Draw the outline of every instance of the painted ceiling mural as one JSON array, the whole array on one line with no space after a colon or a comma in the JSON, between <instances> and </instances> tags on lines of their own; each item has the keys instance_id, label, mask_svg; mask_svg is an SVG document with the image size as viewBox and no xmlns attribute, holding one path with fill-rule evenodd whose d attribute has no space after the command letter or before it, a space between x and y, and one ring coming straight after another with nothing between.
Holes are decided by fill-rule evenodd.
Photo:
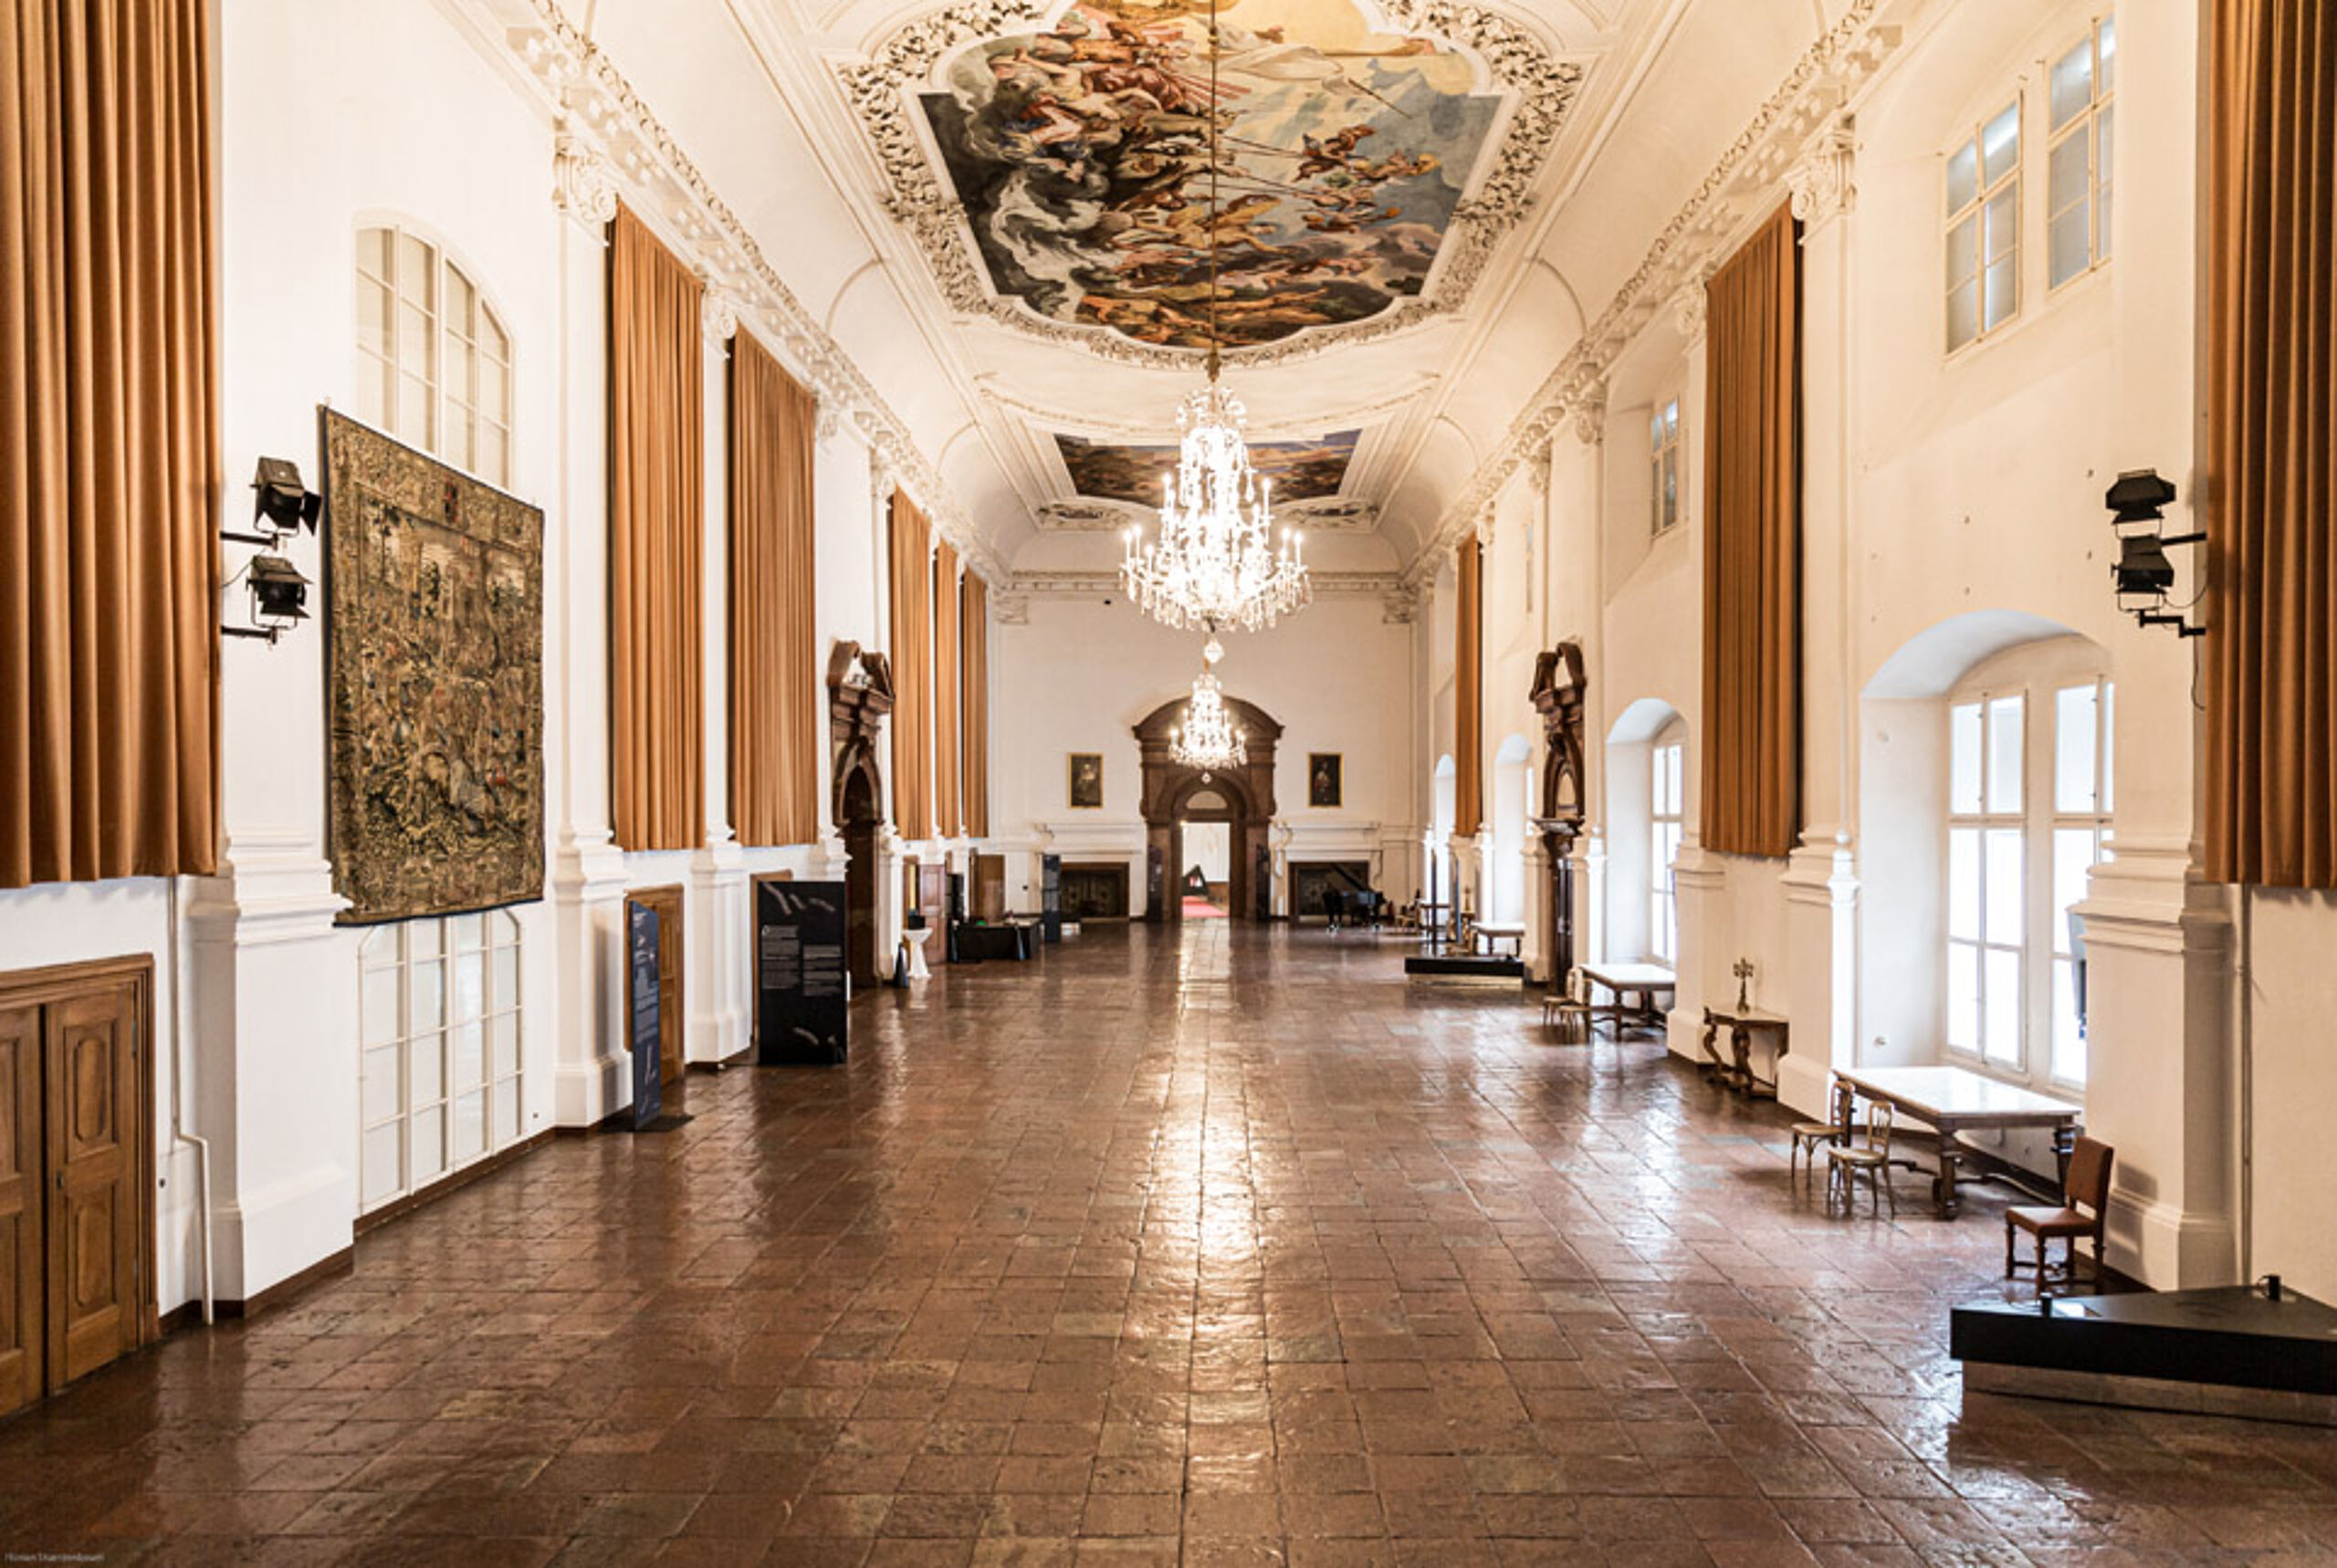
<instances>
[{"instance_id":1,"label":"painted ceiling mural","mask_svg":"<svg viewBox=\"0 0 2337 1568\"><path fill-rule=\"evenodd\" d=\"M1164 477L1176 470L1178 445L1094 442L1058 433L1055 441L1078 496L1157 507L1161 500ZM1276 505L1321 499L1336 496L1343 484L1360 434L1351 430L1332 434L1320 440L1253 443L1248 447L1252 466L1261 477L1271 481Z\"/></svg>"},{"instance_id":2,"label":"painted ceiling mural","mask_svg":"<svg viewBox=\"0 0 2337 1568\"><path fill-rule=\"evenodd\" d=\"M1207 8L1189 0L1080 0L1046 29L987 39L957 56L921 103L993 290L1053 322L1106 327L1142 344L1189 350L1210 344L1209 248L1213 227L1220 256L1216 339L1230 350L1271 343L1305 329L1363 321L1420 295L1502 105L1497 95L1474 91L1477 70L1468 58L1430 37L1373 32L1350 0L1221 0L1215 99L1211 100ZM1213 224L1207 143L1213 115L1221 147Z\"/></svg>"}]
</instances>

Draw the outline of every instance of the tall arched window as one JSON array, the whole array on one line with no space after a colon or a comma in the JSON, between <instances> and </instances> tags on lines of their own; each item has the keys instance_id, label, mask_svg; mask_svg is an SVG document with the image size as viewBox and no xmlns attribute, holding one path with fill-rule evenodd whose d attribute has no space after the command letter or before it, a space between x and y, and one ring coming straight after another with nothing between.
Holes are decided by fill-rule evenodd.
<instances>
[{"instance_id":1,"label":"tall arched window","mask_svg":"<svg viewBox=\"0 0 2337 1568\"><path fill-rule=\"evenodd\" d=\"M501 319L469 277L430 242L399 227L379 226L361 230L357 237L356 304L356 412L359 418L496 486L508 485L511 466L511 343Z\"/></svg>"},{"instance_id":2,"label":"tall arched window","mask_svg":"<svg viewBox=\"0 0 2337 1568\"><path fill-rule=\"evenodd\" d=\"M2088 1076L2080 981L2081 948L2070 911L2085 895L2091 869L2107 852L2112 806L2111 747L2113 688L2098 668L2083 662L2091 646L2069 639L1998 656L1979 667L1948 699L1946 1037L1949 1048L2010 1076L2080 1087Z\"/></svg>"},{"instance_id":3,"label":"tall arched window","mask_svg":"<svg viewBox=\"0 0 2337 1568\"><path fill-rule=\"evenodd\" d=\"M1667 964L1677 962L1677 920L1673 865L1678 858L1683 835L1685 725L1674 719L1659 736L1650 751L1650 821L1651 926L1649 950L1652 956Z\"/></svg>"}]
</instances>

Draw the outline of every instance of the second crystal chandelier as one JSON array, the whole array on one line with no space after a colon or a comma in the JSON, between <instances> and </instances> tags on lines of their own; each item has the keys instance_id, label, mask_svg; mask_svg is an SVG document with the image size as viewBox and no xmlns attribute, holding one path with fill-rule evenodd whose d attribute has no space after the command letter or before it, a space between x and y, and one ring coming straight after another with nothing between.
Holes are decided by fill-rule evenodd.
<instances>
[{"instance_id":1,"label":"second crystal chandelier","mask_svg":"<svg viewBox=\"0 0 2337 1568\"><path fill-rule=\"evenodd\" d=\"M1169 729L1170 760L1180 766L1200 769L1205 780L1211 772L1242 767L1248 763L1244 733L1233 725L1213 667L1223 655L1223 646L1212 635L1203 650L1204 670L1195 678L1183 725Z\"/></svg>"},{"instance_id":2,"label":"second crystal chandelier","mask_svg":"<svg viewBox=\"0 0 2337 1568\"><path fill-rule=\"evenodd\" d=\"M1279 550L1272 544L1271 483L1255 475L1243 436L1244 409L1220 383L1221 360L1217 331L1219 137L1218 63L1220 49L1216 0L1211 0L1209 15L1210 91L1208 228L1210 347L1206 386L1191 393L1179 411L1179 464L1174 479L1165 478L1158 538L1139 549L1139 528L1129 528L1122 572L1125 590L1143 612L1173 627L1258 629L1306 604L1310 591L1296 531L1285 528Z\"/></svg>"}]
</instances>

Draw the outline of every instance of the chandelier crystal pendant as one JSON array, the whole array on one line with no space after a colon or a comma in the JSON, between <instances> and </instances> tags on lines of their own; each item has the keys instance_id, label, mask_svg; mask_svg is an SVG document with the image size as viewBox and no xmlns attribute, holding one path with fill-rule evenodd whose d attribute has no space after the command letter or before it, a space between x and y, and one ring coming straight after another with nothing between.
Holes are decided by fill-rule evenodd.
<instances>
[{"instance_id":1,"label":"chandelier crystal pendant","mask_svg":"<svg viewBox=\"0 0 2337 1568\"><path fill-rule=\"evenodd\" d=\"M1248 760L1244 733L1233 725L1213 667L1224 654L1222 646L1212 635L1203 650L1204 670L1194 680L1183 725L1169 729L1169 757L1176 765L1200 769L1205 781L1213 772L1244 766Z\"/></svg>"},{"instance_id":2,"label":"chandelier crystal pendant","mask_svg":"<svg viewBox=\"0 0 2337 1568\"><path fill-rule=\"evenodd\" d=\"M1220 124L1217 74L1220 50L1216 0L1209 10L1210 81L1208 241L1210 344L1205 387L1191 392L1179 411L1179 460L1176 476L1164 477L1158 538L1141 547L1139 527L1128 528L1122 570L1124 590L1144 612L1171 627L1205 629L1212 634L1221 628L1261 629L1309 602L1310 588L1297 529L1284 528L1278 549L1273 544L1270 483L1254 473L1244 437L1246 414L1242 402L1221 385L1218 333Z\"/></svg>"}]
</instances>

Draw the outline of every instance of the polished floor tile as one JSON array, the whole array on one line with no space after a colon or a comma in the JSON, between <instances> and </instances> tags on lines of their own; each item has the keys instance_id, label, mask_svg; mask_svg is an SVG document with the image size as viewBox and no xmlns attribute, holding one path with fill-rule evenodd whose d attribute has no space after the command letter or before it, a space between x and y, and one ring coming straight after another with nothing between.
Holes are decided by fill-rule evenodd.
<instances>
[{"instance_id":1,"label":"polished floor tile","mask_svg":"<svg viewBox=\"0 0 2337 1568\"><path fill-rule=\"evenodd\" d=\"M1786 1177L1785 1115L1710 1086L1649 1041L1554 1044L1514 995L1407 988L1394 939L1209 921L1169 934L1095 928L1032 965L990 964L857 1002L849 1066L693 1076L678 1133L566 1139L362 1240L355 1273L247 1324L187 1332L0 1426L0 1548L111 1563L1317 1565L2265 1564L2337 1561L2337 1439L2315 1430L1961 1396L1944 1343L1948 1305L2000 1291L2000 1202L1984 1193L1942 1225L1909 1181L1898 1220L1837 1218Z\"/></svg>"}]
</instances>

